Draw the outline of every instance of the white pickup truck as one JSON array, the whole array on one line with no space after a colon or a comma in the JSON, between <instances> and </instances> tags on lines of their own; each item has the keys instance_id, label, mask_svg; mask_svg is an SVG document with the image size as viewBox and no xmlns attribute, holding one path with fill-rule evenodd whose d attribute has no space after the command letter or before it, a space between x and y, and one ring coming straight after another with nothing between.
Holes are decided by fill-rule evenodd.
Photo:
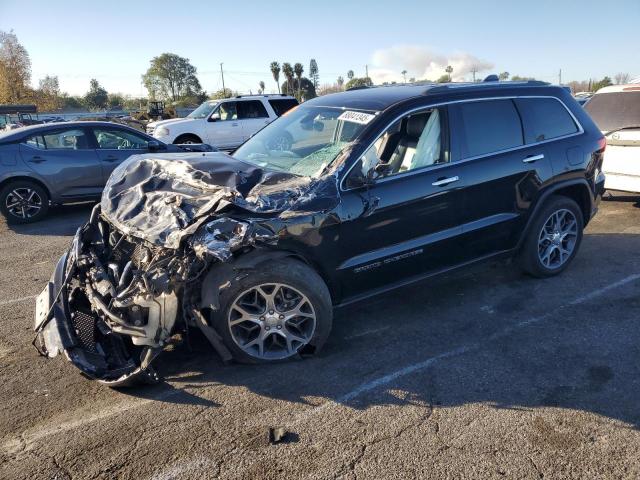
<instances>
[{"instance_id":1,"label":"white pickup truck","mask_svg":"<svg viewBox=\"0 0 640 480\"><path fill-rule=\"evenodd\" d=\"M243 143L256 132L290 109L298 105L298 101L293 96L277 95L243 95L232 98L206 101L185 118L159 121L149 123L146 128L148 134L165 143L181 144L200 143L206 143L221 150L233 150Z\"/></svg>"}]
</instances>

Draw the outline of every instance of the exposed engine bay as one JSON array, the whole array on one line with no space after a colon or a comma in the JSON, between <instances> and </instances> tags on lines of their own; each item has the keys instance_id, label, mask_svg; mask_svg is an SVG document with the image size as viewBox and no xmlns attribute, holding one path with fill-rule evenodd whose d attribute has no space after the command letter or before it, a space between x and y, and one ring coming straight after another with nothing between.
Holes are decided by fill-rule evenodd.
<instances>
[{"instance_id":1,"label":"exposed engine bay","mask_svg":"<svg viewBox=\"0 0 640 480\"><path fill-rule=\"evenodd\" d=\"M229 262L239 255L256 249L273 247L293 224L302 231L310 215L325 215L336 205L315 204L317 199L338 198L335 177L330 175L319 180L266 170L244 164L220 152L196 156L188 162L159 156L133 156L114 171L105 188L101 203L94 208L90 220L78 230L70 249L61 259L51 281L38 299L34 344L42 354L51 357L63 352L86 376L111 385L124 385L141 379L155 382L157 376L151 366L152 361L169 344L180 341L190 326L199 327L225 361L230 358L214 329L208 325L202 308L217 308L215 292L207 298L202 297L202 281L215 265ZM312 191L331 189L334 194L317 196Z\"/></svg>"}]
</instances>

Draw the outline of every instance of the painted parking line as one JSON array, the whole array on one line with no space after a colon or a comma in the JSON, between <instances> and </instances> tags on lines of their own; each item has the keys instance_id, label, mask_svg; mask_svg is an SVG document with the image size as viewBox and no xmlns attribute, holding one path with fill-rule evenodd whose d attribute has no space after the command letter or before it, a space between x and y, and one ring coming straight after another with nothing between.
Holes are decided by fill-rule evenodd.
<instances>
[{"instance_id":1,"label":"painted parking line","mask_svg":"<svg viewBox=\"0 0 640 480\"><path fill-rule=\"evenodd\" d=\"M30 295L32 296L27 296L9 300L0 301L0 307L2 306L9 305L22 302L29 300L31 300L37 298L37 295Z\"/></svg>"}]
</instances>

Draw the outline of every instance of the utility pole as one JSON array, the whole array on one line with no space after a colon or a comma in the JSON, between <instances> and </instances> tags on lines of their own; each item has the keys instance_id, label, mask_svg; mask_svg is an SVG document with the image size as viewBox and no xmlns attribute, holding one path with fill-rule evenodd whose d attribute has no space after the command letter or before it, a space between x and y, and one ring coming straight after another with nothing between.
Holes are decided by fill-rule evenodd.
<instances>
[{"instance_id":1,"label":"utility pole","mask_svg":"<svg viewBox=\"0 0 640 480\"><path fill-rule=\"evenodd\" d=\"M368 65L365 65L365 73L366 71L365 77L367 78L369 77L368 72Z\"/></svg>"},{"instance_id":2,"label":"utility pole","mask_svg":"<svg viewBox=\"0 0 640 480\"><path fill-rule=\"evenodd\" d=\"M473 81L475 84L476 80L476 74L478 70L477 71L477 67L473 66L471 70L471 72L473 76Z\"/></svg>"},{"instance_id":3,"label":"utility pole","mask_svg":"<svg viewBox=\"0 0 640 480\"><path fill-rule=\"evenodd\" d=\"M562 69L560 69L559 72L559 85L562 85Z\"/></svg>"},{"instance_id":4,"label":"utility pole","mask_svg":"<svg viewBox=\"0 0 640 480\"><path fill-rule=\"evenodd\" d=\"M226 99L226 92L224 80L223 65L223 63L220 63L221 75L222 78L223 94Z\"/></svg>"}]
</instances>

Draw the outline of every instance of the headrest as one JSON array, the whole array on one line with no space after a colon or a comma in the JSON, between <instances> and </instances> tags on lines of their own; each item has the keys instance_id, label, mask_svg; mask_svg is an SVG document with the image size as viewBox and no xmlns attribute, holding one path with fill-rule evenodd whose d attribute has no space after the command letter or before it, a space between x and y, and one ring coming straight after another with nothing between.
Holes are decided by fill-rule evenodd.
<instances>
[{"instance_id":1,"label":"headrest","mask_svg":"<svg viewBox=\"0 0 640 480\"><path fill-rule=\"evenodd\" d=\"M406 129L407 134L409 137L418 138L420 137L424 129L430 114L428 113L413 115L408 118Z\"/></svg>"}]
</instances>

